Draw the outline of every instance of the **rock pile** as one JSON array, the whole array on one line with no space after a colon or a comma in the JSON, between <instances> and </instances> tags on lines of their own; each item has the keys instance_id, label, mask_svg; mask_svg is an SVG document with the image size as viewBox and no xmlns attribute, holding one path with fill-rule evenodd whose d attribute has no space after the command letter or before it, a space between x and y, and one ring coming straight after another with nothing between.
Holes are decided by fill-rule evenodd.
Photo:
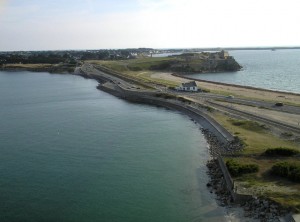
<instances>
[{"instance_id":1,"label":"rock pile","mask_svg":"<svg viewBox=\"0 0 300 222\"><path fill-rule=\"evenodd\" d=\"M217 200L219 205L224 206L230 205L233 201L230 193L226 186L226 182L224 178L223 174L218 164L217 159L212 159L207 162L207 167L208 169L207 173L209 176L210 180L207 184L207 186L211 193L215 193L217 198Z\"/></svg>"},{"instance_id":2,"label":"rock pile","mask_svg":"<svg viewBox=\"0 0 300 222\"><path fill-rule=\"evenodd\" d=\"M207 141L210 146L209 151L211 156L214 157L221 155L231 155L238 151L240 151L243 149L243 145L240 140L236 137L234 140L227 143L221 143L215 135L208 130L206 129L201 129L201 130Z\"/></svg>"},{"instance_id":3,"label":"rock pile","mask_svg":"<svg viewBox=\"0 0 300 222\"><path fill-rule=\"evenodd\" d=\"M269 200L256 198L251 199L253 200L248 201L242 205L242 206L244 210L244 215L245 217L249 217L260 220L261 221L270 221L275 222L280 221L280 217L284 216L282 215L287 215L287 211L277 204Z\"/></svg>"}]
</instances>

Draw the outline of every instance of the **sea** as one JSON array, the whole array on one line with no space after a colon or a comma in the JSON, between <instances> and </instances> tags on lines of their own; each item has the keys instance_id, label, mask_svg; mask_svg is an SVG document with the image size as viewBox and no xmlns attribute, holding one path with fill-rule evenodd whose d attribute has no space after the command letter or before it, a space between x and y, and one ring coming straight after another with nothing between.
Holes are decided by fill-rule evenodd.
<instances>
[{"instance_id":1,"label":"sea","mask_svg":"<svg viewBox=\"0 0 300 222\"><path fill-rule=\"evenodd\" d=\"M207 142L201 132L200 125L194 123L190 118L175 111L152 106L130 103L96 89L98 83L94 80L82 78L78 76L27 72L0 72L0 218L0 222L69 222L149 222L185 222L208 221L214 222L225 221L225 208L219 207L214 197L205 186L208 181L206 162L209 158Z\"/></svg>"},{"instance_id":2,"label":"sea","mask_svg":"<svg viewBox=\"0 0 300 222\"><path fill-rule=\"evenodd\" d=\"M280 49L276 50L235 50L229 51L229 54L234 57L237 62L244 68L241 71L233 72L207 73L191 74L188 76L193 78L226 83L262 88L287 92L300 93L300 49Z\"/></svg>"}]
</instances>

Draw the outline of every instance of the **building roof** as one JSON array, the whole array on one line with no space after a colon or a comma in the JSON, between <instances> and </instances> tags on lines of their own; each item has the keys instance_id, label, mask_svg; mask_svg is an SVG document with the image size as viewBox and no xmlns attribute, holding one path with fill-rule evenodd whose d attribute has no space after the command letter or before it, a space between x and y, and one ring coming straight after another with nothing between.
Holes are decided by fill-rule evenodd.
<instances>
[{"instance_id":1,"label":"building roof","mask_svg":"<svg viewBox=\"0 0 300 222\"><path fill-rule=\"evenodd\" d=\"M190 81L192 82L182 83L182 87L197 87L196 82L194 81Z\"/></svg>"}]
</instances>

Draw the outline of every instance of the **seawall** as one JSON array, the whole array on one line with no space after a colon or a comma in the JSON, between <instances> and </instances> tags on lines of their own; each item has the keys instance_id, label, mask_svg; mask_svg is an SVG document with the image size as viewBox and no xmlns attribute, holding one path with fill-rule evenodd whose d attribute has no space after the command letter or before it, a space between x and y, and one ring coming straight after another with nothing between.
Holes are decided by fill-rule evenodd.
<instances>
[{"instance_id":1,"label":"seawall","mask_svg":"<svg viewBox=\"0 0 300 222\"><path fill-rule=\"evenodd\" d=\"M190 105L185 104L181 102L167 99L159 98L152 94L140 92L127 91L123 89L114 89L111 84L109 88L106 84L100 84L97 88L113 95L127 100L133 102L138 103L142 103L151 105L164 107L169 109L176 110L188 116L201 125L202 129L208 130L216 136L221 143L225 144L233 141L234 137L224 128L218 123L206 114L198 109L196 109Z\"/></svg>"}]
</instances>

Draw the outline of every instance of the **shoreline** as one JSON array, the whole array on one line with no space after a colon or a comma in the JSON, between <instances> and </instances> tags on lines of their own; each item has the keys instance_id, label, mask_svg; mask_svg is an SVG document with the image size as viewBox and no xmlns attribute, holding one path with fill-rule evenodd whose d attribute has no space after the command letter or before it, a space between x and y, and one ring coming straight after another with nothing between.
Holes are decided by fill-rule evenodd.
<instances>
[{"instance_id":1,"label":"shoreline","mask_svg":"<svg viewBox=\"0 0 300 222\"><path fill-rule=\"evenodd\" d=\"M174 109L190 117L197 122L202 126L206 124L206 126L202 128L209 130L210 132L214 132L214 127L211 123L209 119L205 119L201 114L193 113L185 106L181 105L181 106L177 104L177 106L167 101L167 99L163 99L163 101L159 100L152 99L146 98L141 96L142 93L137 91L133 93L131 92L130 94L126 94L126 91L121 91L115 90L120 86L115 86L116 88L107 87L100 83L98 89L105 91L115 96L120 97L123 99L139 103L147 103L147 104L166 107L174 110ZM210 144L210 150L213 149L220 150L218 151L217 152L217 156L220 152L221 147L222 149L222 145L212 145L206 137L207 142ZM87 75L80 75L83 77L88 77L94 79L99 82L101 78L94 76L93 78L91 75L85 76ZM222 140L220 136L216 135L218 137L218 141ZM107 78L103 80L107 82ZM231 207L231 205L227 205L225 206ZM210 178L212 178L211 175Z\"/></svg>"},{"instance_id":2,"label":"shoreline","mask_svg":"<svg viewBox=\"0 0 300 222\"><path fill-rule=\"evenodd\" d=\"M181 78L195 81L209 83L224 86L228 86L240 88L255 90L270 92L275 93L280 93L288 95L293 95L300 96L300 92L293 92L285 91L275 90L263 88L256 87L244 85L233 84L229 83L219 82L207 80L199 79L185 76L182 74L173 73L170 75Z\"/></svg>"}]
</instances>

